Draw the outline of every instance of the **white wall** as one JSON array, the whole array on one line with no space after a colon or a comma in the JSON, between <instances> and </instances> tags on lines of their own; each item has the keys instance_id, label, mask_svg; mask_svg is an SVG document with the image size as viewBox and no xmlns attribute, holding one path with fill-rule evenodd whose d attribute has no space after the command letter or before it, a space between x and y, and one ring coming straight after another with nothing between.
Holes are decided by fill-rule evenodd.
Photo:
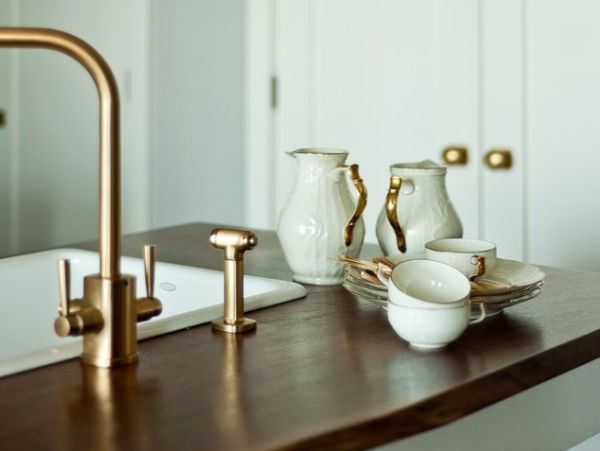
<instances>
[{"instance_id":1,"label":"white wall","mask_svg":"<svg viewBox=\"0 0 600 451\"><path fill-rule=\"evenodd\" d=\"M152 143L152 226L162 226L193 221L208 221L241 225L245 219L244 202L245 165L244 150L244 76L245 2L241 0L178 0L166 2L154 0L152 4Z\"/></svg>"},{"instance_id":2,"label":"white wall","mask_svg":"<svg viewBox=\"0 0 600 451\"><path fill-rule=\"evenodd\" d=\"M18 176L18 207L10 213L18 218L16 251L22 252L94 238L97 232L98 162L98 102L95 88L88 74L72 59L56 52L28 49L18 51L18 89L19 109L15 112L19 117ZM123 2L119 0L22 0L18 2L18 25L58 28L77 35L91 44L105 57L115 73L120 88L122 110L123 228L124 232L149 228L148 155L149 151L148 112L148 59L149 16L147 0Z\"/></svg>"},{"instance_id":3,"label":"white wall","mask_svg":"<svg viewBox=\"0 0 600 451\"><path fill-rule=\"evenodd\" d=\"M11 76L11 67L10 63L11 55L9 51L2 50L0 53L0 110L4 110L9 116L8 123L4 126L0 126L0 255L6 255L9 251L9 224L10 218L9 214L10 206L10 160L12 120L12 112L10 108ZM11 11L11 2L4 0L0 2L0 17L3 22L9 23L12 16Z\"/></svg>"},{"instance_id":4,"label":"white wall","mask_svg":"<svg viewBox=\"0 0 600 451\"><path fill-rule=\"evenodd\" d=\"M123 233L198 220L237 224L244 223L245 151L245 63L246 13L244 0L179 0L168 2L153 0L0 0L0 25L11 25L3 11L13 4L17 19L15 25L57 28L75 34L90 43L105 57L115 73L121 94L122 117ZM89 76L76 62L61 54L44 50L25 49L12 52L17 56L9 63L6 50L0 64L2 75L14 73L18 81L13 95L19 102L9 113L16 123L13 168L0 160L0 205L5 213L0 219L0 256L11 252L25 252L94 238L97 232L98 148L97 94ZM1 130L0 145L6 145L6 132ZM15 196L12 206L7 206L11 190ZM5 101L0 91L0 104Z\"/></svg>"}]
</instances>

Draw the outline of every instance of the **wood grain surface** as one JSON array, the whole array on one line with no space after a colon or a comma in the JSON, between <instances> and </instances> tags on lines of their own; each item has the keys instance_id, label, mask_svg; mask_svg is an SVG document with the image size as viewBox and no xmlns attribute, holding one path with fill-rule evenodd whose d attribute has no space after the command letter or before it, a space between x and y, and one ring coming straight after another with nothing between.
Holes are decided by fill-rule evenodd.
<instances>
[{"instance_id":1,"label":"wood grain surface","mask_svg":"<svg viewBox=\"0 0 600 451\"><path fill-rule=\"evenodd\" d=\"M118 449L225 450L248 449L363 449L443 425L574 368L600 356L600 273L546 269L547 280L543 294L536 300L513 307L499 317L469 328L461 338L441 351L424 353L412 350L390 329L383 311L368 302L355 299L340 287L309 287L307 298L252 313L258 324L257 332L238 336L216 333L206 324L140 343L140 364L111 371L85 367L73 360L0 379L0 450L25 449ZM143 243L152 242L159 246L158 260L217 269L223 264L219 253L208 246L209 224L192 224L128 236L123 243L124 254L139 257ZM258 232L259 247L246 254L246 273L286 279L291 277L274 232ZM96 244L88 243L79 247L93 249Z\"/></svg>"}]
</instances>

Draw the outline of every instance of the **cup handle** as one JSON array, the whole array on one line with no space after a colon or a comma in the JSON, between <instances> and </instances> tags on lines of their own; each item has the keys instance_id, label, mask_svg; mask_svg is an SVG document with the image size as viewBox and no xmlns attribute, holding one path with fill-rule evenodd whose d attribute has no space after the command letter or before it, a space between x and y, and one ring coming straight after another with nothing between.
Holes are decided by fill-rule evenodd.
<instances>
[{"instance_id":1,"label":"cup handle","mask_svg":"<svg viewBox=\"0 0 600 451\"><path fill-rule=\"evenodd\" d=\"M376 274L378 278L385 286L389 288L389 278L385 276L384 271L386 268L389 272L389 268L384 265L380 263L379 262L376 272Z\"/></svg>"},{"instance_id":2,"label":"cup handle","mask_svg":"<svg viewBox=\"0 0 600 451\"><path fill-rule=\"evenodd\" d=\"M336 181L341 181L340 172L348 172L349 177L356 189L357 193L356 205L353 213L345 225L343 232L343 238L345 246L347 247L351 245L353 241L353 237L354 229L364 210L367 204L367 190L363 180L359 174L359 167L356 163L348 166L334 169L331 174L333 179Z\"/></svg>"},{"instance_id":3,"label":"cup handle","mask_svg":"<svg viewBox=\"0 0 600 451\"><path fill-rule=\"evenodd\" d=\"M398 249L402 253L406 253L406 241L404 233L398 219L397 212L397 206L398 198L402 184L402 179L397 176L392 176L390 180L390 184L385 203L385 209L387 218L394 232Z\"/></svg>"},{"instance_id":4,"label":"cup handle","mask_svg":"<svg viewBox=\"0 0 600 451\"><path fill-rule=\"evenodd\" d=\"M477 318L470 321L469 324L469 325L476 324L482 321L486 318L486 312L485 305L483 302L479 302L481 303L478 303L480 310L480 314Z\"/></svg>"},{"instance_id":5,"label":"cup handle","mask_svg":"<svg viewBox=\"0 0 600 451\"><path fill-rule=\"evenodd\" d=\"M473 280L477 277L482 276L485 272L486 271L485 264L485 257L481 256L474 255L472 258L471 263L476 266L476 272L472 277L471 275L471 280Z\"/></svg>"}]
</instances>

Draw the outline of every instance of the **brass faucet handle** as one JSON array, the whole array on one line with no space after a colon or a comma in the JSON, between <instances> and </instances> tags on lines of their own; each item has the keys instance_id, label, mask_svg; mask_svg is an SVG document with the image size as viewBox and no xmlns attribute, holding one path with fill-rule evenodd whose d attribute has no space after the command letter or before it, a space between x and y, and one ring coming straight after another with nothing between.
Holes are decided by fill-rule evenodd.
<instances>
[{"instance_id":1,"label":"brass faucet handle","mask_svg":"<svg viewBox=\"0 0 600 451\"><path fill-rule=\"evenodd\" d=\"M59 296L60 300L59 309L59 314L62 316L67 316L70 312L70 261L66 259L61 259L58 261L59 281Z\"/></svg>"},{"instance_id":2,"label":"brass faucet handle","mask_svg":"<svg viewBox=\"0 0 600 451\"><path fill-rule=\"evenodd\" d=\"M59 314L54 323L54 327L57 334L64 337L70 335L74 336L81 335L86 332L100 329L103 324L102 317L99 310L92 307L84 308L82 299L70 299L70 261L65 259L58 260L59 284L59 293L60 299L59 310Z\"/></svg>"},{"instance_id":3,"label":"brass faucet handle","mask_svg":"<svg viewBox=\"0 0 600 451\"><path fill-rule=\"evenodd\" d=\"M144 246L144 261L145 281L147 297L152 299L154 296L155 271L156 257L156 245L148 244Z\"/></svg>"},{"instance_id":4,"label":"brass faucet handle","mask_svg":"<svg viewBox=\"0 0 600 451\"><path fill-rule=\"evenodd\" d=\"M58 311L60 316L66 316L72 313L75 313L81 310L82 300L80 299L71 299L70 292L70 260L66 259L61 259L58 261L59 281L59 307Z\"/></svg>"},{"instance_id":5,"label":"brass faucet handle","mask_svg":"<svg viewBox=\"0 0 600 451\"><path fill-rule=\"evenodd\" d=\"M156 245L144 245L144 266L146 293L146 297L138 299L136 304L137 312L137 321L139 322L148 320L155 316L159 315L162 311L162 303L158 299L154 297L155 271L156 259Z\"/></svg>"}]
</instances>

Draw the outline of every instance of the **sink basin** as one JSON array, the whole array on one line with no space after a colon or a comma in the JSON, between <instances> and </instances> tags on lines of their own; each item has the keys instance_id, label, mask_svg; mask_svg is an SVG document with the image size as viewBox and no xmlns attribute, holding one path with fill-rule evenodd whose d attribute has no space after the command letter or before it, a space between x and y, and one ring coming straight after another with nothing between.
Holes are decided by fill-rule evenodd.
<instances>
[{"instance_id":1,"label":"sink basin","mask_svg":"<svg viewBox=\"0 0 600 451\"><path fill-rule=\"evenodd\" d=\"M0 348L0 377L75 357L81 353L82 341L80 337L61 338L56 335L53 328L58 306L58 287L57 260L61 258L71 259L71 297L81 297L83 293L83 279L85 275L98 273L98 253L74 249L57 249L38 253L0 259L0 299L3 303ZM219 271L158 262L156 268L155 295L162 301L163 309L161 315L143 323L138 323L138 339L141 340L207 322L222 315L223 303L223 273ZM303 297L307 292L301 285L290 282L251 276L244 276L245 311L259 309ZM145 295L143 260L124 256L121 260L121 273L136 275L138 296Z\"/></svg>"}]
</instances>

